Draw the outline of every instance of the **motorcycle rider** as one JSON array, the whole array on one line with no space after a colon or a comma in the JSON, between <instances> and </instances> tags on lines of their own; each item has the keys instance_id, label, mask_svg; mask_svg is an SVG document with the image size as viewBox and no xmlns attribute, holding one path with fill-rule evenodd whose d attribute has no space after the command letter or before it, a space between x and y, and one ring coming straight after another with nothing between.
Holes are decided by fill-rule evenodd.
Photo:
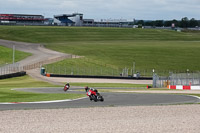
<instances>
[{"instance_id":1,"label":"motorcycle rider","mask_svg":"<svg viewBox=\"0 0 200 133\"><path fill-rule=\"evenodd\" d=\"M85 88L85 90L87 93L90 89L91 92L95 92L98 93L98 90L93 88L89 88L87 85Z\"/></svg>"},{"instance_id":2,"label":"motorcycle rider","mask_svg":"<svg viewBox=\"0 0 200 133\"><path fill-rule=\"evenodd\" d=\"M68 86L69 89L70 85L69 83L68 83L64 86Z\"/></svg>"},{"instance_id":3,"label":"motorcycle rider","mask_svg":"<svg viewBox=\"0 0 200 133\"><path fill-rule=\"evenodd\" d=\"M97 89L91 88L90 89L87 85L85 88L85 89L87 93L87 95L90 99L90 101L94 100L96 103L98 100L103 102L104 101L103 97L99 94Z\"/></svg>"},{"instance_id":4,"label":"motorcycle rider","mask_svg":"<svg viewBox=\"0 0 200 133\"><path fill-rule=\"evenodd\" d=\"M68 82L66 85L65 83L64 90L65 91L66 91L70 88L70 84Z\"/></svg>"},{"instance_id":5,"label":"motorcycle rider","mask_svg":"<svg viewBox=\"0 0 200 133\"><path fill-rule=\"evenodd\" d=\"M89 87L87 85L85 88L86 93L87 92L89 91Z\"/></svg>"},{"instance_id":6,"label":"motorcycle rider","mask_svg":"<svg viewBox=\"0 0 200 133\"><path fill-rule=\"evenodd\" d=\"M95 93L93 88L90 88L86 87L85 90L86 88L87 95L90 99L92 102L92 96L96 94L97 93Z\"/></svg>"}]
</instances>

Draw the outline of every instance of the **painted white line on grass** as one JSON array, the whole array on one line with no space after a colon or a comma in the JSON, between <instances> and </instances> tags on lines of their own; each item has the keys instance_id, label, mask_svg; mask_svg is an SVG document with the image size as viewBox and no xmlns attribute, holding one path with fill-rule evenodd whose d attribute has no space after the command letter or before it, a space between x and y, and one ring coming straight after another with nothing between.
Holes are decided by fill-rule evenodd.
<instances>
[{"instance_id":1,"label":"painted white line on grass","mask_svg":"<svg viewBox=\"0 0 200 133\"><path fill-rule=\"evenodd\" d=\"M5 105L16 104L35 104L48 103L53 103L66 102L75 101L87 98L88 97L81 97L83 98L72 99L60 100L50 101L46 101L32 102L16 102L4 103L0 103L1 105Z\"/></svg>"}]
</instances>

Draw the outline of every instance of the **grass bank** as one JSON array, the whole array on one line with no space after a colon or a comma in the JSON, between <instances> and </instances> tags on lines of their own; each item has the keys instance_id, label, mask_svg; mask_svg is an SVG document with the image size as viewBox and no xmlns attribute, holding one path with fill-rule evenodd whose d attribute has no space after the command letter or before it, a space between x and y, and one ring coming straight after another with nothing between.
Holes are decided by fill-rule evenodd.
<instances>
[{"instance_id":1,"label":"grass bank","mask_svg":"<svg viewBox=\"0 0 200 133\"><path fill-rule=\"evenodd\" d=\"M81 68L97 69L101 72L101 68L106 71L110 71L110 69L122 71L123 68L129 68L129 73L133 66L133 62L135 62L135 71L148 73L150 76L153 68L158 73L169 73L169 71L175 71L182 72L188 69L191 71L199 71L200 61L199 63L200 51L200 32L178 32L170 30L150 29L142 29L120 28L104 28L72 27L42 27L33 26L35 27L27 26L0 26L0 38L10 40L38 43L45 44L46 47L57 51L79 55L86 57L81 59L71 60L66 60L46 66L53 70L52 65L57 68L60 66L63 67L69 67L70 71L66 70L70 74L72 69L76 68L77 72ZM60 69L54 71L59 74Z\"/></svg>"},{"instance_id":2,"label":"grass bank","mask_svg":"<svg viewBox=\"0 0 200 133\"><path fill-rule=\"evenodd\" d=\"M12 63L13 59L13 51L12 49L1 46L0 47L0 65L7 64L8 62L8 64ZM16 50L15 53L15 60L16 62L21 60L29 56L31 56L31 54L29 53L27 53L19 51Z\"/></svg>"}]
</instances>

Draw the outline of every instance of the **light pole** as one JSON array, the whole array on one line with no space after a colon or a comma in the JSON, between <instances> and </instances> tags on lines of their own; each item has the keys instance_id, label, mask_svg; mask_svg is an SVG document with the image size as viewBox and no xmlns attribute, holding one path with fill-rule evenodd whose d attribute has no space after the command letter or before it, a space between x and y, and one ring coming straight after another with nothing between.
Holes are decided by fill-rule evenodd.
<instances>
[{"instance_id":1,"label":"light pole","mask_svg":"<svg viewBox=\"0 0 200 133\"><path fill-rule=\"evenodd\" d=\"M153 77L152 75L153 81L153 88L156 88L156 79L154 71L155 72L154 68L152 71L153 73Z\"/></svg>"},{"instance_id":2,"label":"light pole","mask_svg":"<svg viewBox=\"0 0 200 133\"><path fill-rule=\"evenodd\" d=\"M132 75L134 78L135 68L135 62L133 62L133 64Z\"/></svg>"},{"instance_id":3,"label":"light pole","mask_svg":"<svg viewBox=\"0 0 200 133\"><path fill-rule=\"evenodd\" d=\"M15 45L13 45L13 65L15 62Z\"/></svg>"}]
</instances>

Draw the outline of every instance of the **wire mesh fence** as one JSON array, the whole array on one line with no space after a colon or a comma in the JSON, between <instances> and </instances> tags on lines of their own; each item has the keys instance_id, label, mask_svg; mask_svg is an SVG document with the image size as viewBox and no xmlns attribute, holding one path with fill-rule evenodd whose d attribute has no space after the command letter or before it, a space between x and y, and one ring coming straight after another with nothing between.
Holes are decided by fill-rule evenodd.
<instances>
[{"instance_id":1,"label":"wire mesh fence","mask_svg":"<svg viewBox=\"0 0 200 133\"><path fill-rule=\"evenodd\" d=\"M165 76L167 77L161 76L156 75L158 74L154 74L153 79L153 87L158 88L167 87L167 85L183 85L187 86L196 85L200 85L200 72L188 73L189 72L185 73L172 73L171 71L170 76Z\"/></svg>"},{"instance_id":2,"label":"wire mesh fence","mask_svg":"<svg viewBox=\"0 0 200 133\"><path fill-rule=\"evenodd\" d=\"M170 85L200 85L200 73L174 73L176 74L172 73L170 77Z\"/></svg>"},{"instance_id":3,"label":"wire mesh fence","mask_svg":"<svg viewBox=\"0 0 200 133\"><path fill-rule=\"evenodd\" d=\"M95 67L91 68L77 67L58 66L54 66L48 67L49 66L44 66L46 73L56 74L65 75L90 75L107 76L120 76L121 72L119 69L115 69L107 68L106 69L102 67L103 68L93 68Z\"/></svg>"},{"instance_id":4,"label":"wire mesh fence","mask_svg":"<svg viewBox=\"0 0 200 133\"><path fill-rule=\"evenodd\" d=\"M18 63L14 63L16 64L10 64L2 65L0 68L0 75L4 75L18 72L23 71L23 67L20 67Z\"/></svg>"},{"instance_id":5,"label":"wire mesh fence","mask_svg":"<svg viewBox=\"0 0 200 133\"><path fill-rule=\"evenodd\" d=\"M167 87L168 84L169 86L169 77L159 76L156 74L154 74L153 77L153 88L160 88Z\"/></svg>"},{"instance_id":6,"label":"wire mesh fence","mask_svg":"<svg viewBox=\"0 0 200 133\"><path fill-rule=\"evenodd\" d=\"M46 65L42 66L44 67L46 73L56 74L63 75L81 75L98 76L112 76L129 77L152 77L153 73L152 70L137 70L133 71L133 69L125 68L113 68L100 66L92 67L84 67L74 66L52 65Z\"/></svg>"},{"instance_id":7,"label":"wire mesh fence","mask_svg":"<svg viewBox=\"0 0 200 133\"><path fill-rule=\"evenodd\" d=\"M45 64L47 64L59 61L66 58L76 58L76 56L74 55L65 55L67 56L63 56L47 60L34 63L26 65L21 66L19 63L10 64L0 65L0 75L12 74L13 73L24 71L33 69L40 68Z\"/></svg>"}]
</instances>

